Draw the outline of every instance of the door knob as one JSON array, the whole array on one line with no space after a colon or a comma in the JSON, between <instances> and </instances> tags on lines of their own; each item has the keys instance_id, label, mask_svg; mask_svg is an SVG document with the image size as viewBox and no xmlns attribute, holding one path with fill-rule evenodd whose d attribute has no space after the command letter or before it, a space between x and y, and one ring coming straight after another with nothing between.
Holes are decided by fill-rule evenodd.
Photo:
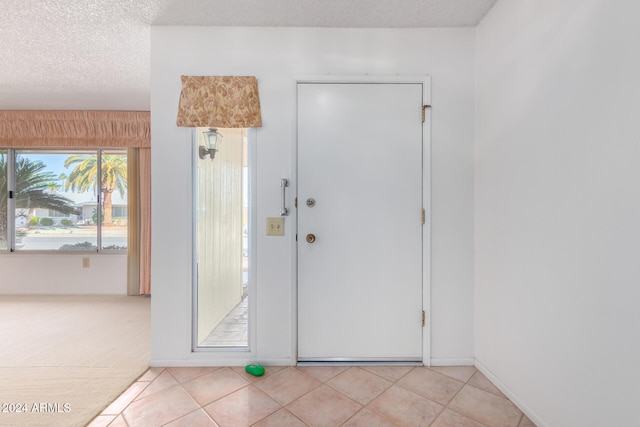
<instances>
[{"instance_id":1,"label":"door knob","mask_svg":"<svg viewBox=\"0 0 640 427\"><path fill-rule=\"evenodd\" d=\"M310 243L314 243L316 239L316 236L313 234L307 234L306 239L307 242Z\"/></svg>"}]
</instances>

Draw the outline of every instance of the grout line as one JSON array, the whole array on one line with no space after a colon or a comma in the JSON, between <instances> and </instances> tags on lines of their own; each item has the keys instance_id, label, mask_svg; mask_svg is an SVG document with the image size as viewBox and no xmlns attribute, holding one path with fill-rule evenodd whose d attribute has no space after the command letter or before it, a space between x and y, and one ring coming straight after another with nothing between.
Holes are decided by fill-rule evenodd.
<instances>
[{"instance_id":1,"label":"grout line","mask_svg":"<svg viewBox=\"0 0 640 427\"><path fill-rule=\"evenodd\" d=\"M487 425L480 421L466 414L464 414L452 408L449 408L447 405L446 409L459 415L469 419L483 426L489 427Z\"/></svg>"},{"instance_id":2,"label":"grout line","mask_svg":"<svg viewBox=\"0 0 640 427\"><path fill-rule=\"evenodd\" d=\"M136 400L154 381L158 379L158 378L167 368L163 368L153 380L149 381L136 381L131 384L118 398L128 390L135 384L139 382L142 383L147 382L147 385L140 390L140 392L135 395L128 404L124 406L120 413L114 419L110 425L117 420L117 418L121 416L127 427L129 426L129 424L124 414L124 413ZM138 378L141 378L148 370L147 370Z\"/></svg>"},{"instance_id":3,"label":"grout line","mask_svg":"<svg viewBox=\"0 0 640 427\"><path fill-rule=\"evenodd\" d=\"M363 407L364 410L365 408L375 415L387 421L396 426L398 426L396 422L388 418L383 414L381 414L377 412L373 409L368 406L376 399L372 399L368 404ZM396 384L394 383L393 383L386 391L394 385ZM399 426L399 427L403 427L401 426Z\"/></svg>"},{"instance_id":4,"label":"grout line","mask_svg":"<svg viewBox=\"0 0 640 427\"><path fill-rule=\"evenodd\" d=\"M397 380L393 381L380 375L378 375L372 372L367 370L367 371L381 378L391 382L391 385L381 393L363 407L369 410L369 411L394 425L399 426L396 422L388 418L383 414L379 413L372 408L368 406L380 396L390 389L391 387L396 386L404 390L410 391L424 398L424 396L407 389L396 383L399 381L415 369L417 368L415 367L407 371L408 372L397 379ZM436 417L434 421L438 418Z\"/></svg>"},{"instance_id":5,"label":"grout line","mask_svg":"<svg viewBox=\"0 0 640 427\"><path fill-rule=\"evenodd\" d=\"M316 378L314 378L315 380L319 382L320 383L314 386L308 391L302 394L286 404L281 406L286 407L288 406L294 402L309 394L323 385L325 385L325 383L321 381Z\"/></svg>"},{"instance_id":6,"label":"grout line","mask_svg":"<svg viewBox=\"0 0 640 427\"><path fill-rule=\"evenodd\" d=\"M486 424L467 414L460 413L460 412L450 407L449 406L462 391L466 386L472 387L482 391L486 391L472 385L468 383L473 377L475 375L480 371L476 368L475 372L464 382L457 379L449 376L440 372L439 373L448 377L456 380L463 383L463 384L453 397L449 401L444 407L438 417L446 410L448 410L467 418L484 426L486 426ZM487 393L491 394L495 396L496 395L492 393L488 392Z\"/></svg>"},{"instance_id":7,"label":"grout line","mask_svg":"<svg viewBox=\"0 0 640 427\"><path fill-rule=\"evenodd\" d=\"M200 403L195 400L187 390L183 387L186 393L204 410L204 406L207 406L224 398L242 389L247 387L252 384L252 383L233 370L231 367L223 367L219 369L227 369L235 375L236 375L248 383L242 386L211 401L201 405ZM201 375L193 379L195 379L204 375Z\"/></svg>"},{"instance_id":8,"label":"grout line","mask_svg":"<svg viewBox=\"0 0 640 427\"><path fill-rule=\"evenodd\" d=\"M174 378L176 380L177 384L187 395L198 407L199 408L195 410L190 413L197 411L198 410L203 410L208 417L212 419L213 423L217 425L217 423L211 417L204 409L202 405L198 402L195 399L186 389L181 382ZM165 425L175 421L176 420L181 418L189 414L186 414L182 416L169 421L170 422L163 424ZM167 370L169 372L170 376L172 374ZM194 377L193 379L197 378L198 377Z\"/></svg>"},{"instance_id":9,"label":"grout line","mask_svg":"<svg viewBox=\"0 0 640 427\"><path fill-rule=\"evenodd\" d=\"M140 375L137 380L134 381L123 391L111 402L102 409L98 416L103 414L106 409L114 403L124 394L133 387L136 383L147 383L147 385L140 390L136 395L132 397L131 401L127 404L124 407L116 416L123 414L124 410L128 408L142 392L148 388L149 386L155 379L150 381L142 381L138 380L148 371L146 371ZM107 415L114 415L112 414L104 414Z\"/></svg>"},{"instance_id":10,"label":"grout line","mask_svg":"<svg viewBox=\"0 0 640 427\"><path fill-rule=\"evenodd\" d=\"M346 367L348 368L332 376L326 380L323 380L325 381L319 379L314 376L304 372L304 370L300 369L301 367L297 366L290 366L297 371L311 378L324 384L325 383L327 382L350 369L352 367ZM308 367L315 367L313 366L301 366L303 367L301 368ZM317 366L320 367L322 366Z\"/></svg>"},{"instance_id":11,"label":"grout line","mask_svg":"<svg viewBox=\"0 0 640 427\"><path fill-rule=\"evenodd\" d=\"M447 408L459 414L483 425L487 425L475 418L475 411L473 416L466 414L461 413L452 408L449 408L449 405L462 390L465 387L470 387L480 391L491 395L492 396L506 400L515 406L515 404L508 399L503 398L473 385L469 384L465 384L459 391L451 400L447 406ZM516 406L516 410L517 409L523 414L521 410Z\"/></svg>"},{"instance_id":12,"label":"grout line","mask_svg":"<svg viewBox=\"0 0 640 427\"><path fill-rule=\"evenodd\" d=\"M371 373L381 378L391 382L394 385L403 378L415 369L418 367L410 367L412 368L396 380L392 380L367 369L368 366L361 366L361 368L366 370L366 371ZM402 366L409 366L407 365L399 365ZM387 366L393 366L391 365L386 365ZM382 365L382 366L386 366L384 365ZM377 365L372 365L375 366Z\"/></svg>"},{"instance_id":13,"label":"grout line","mask_svg":"<svg viewBox=\"0 0 640 427\"><path fill-rule=\"evenodd\" d=\"M386 387L379 393L372 398L366 403L362 404L362 403L356 401L356 402L362 406L361 410L362 409L369 405L372 401L376 399L394 385L393 382L382 377L378 376L371 372L367 370L362 369L362 367L354 366L349 368L341 373L329 379L325 383L325 385L333 389L343 395L344 395L354 401L355 401L353 398L351 398L344 392L332 385L327 383L334 379L343 373L344 373L353 368L358 368L364 371L369 374L376 376L381 379L392 384Z\"/></svg>"}]
</instances>

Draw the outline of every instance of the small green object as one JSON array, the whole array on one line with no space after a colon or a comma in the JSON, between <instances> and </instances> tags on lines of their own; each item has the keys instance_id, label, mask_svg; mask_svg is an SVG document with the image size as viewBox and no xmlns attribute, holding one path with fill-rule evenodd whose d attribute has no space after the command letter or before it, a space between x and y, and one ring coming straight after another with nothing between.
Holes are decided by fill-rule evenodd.
<instances>
[{"instance_id":1,"label":"small green object","mask_svg":"<svg viewBox=\"0 0 640 427\"><path fill-rule=\"evenodd\" d=\"M261 376L265 373L265 369L262 365L258 364L250 364L245 367L245 371L250 374L256 376Z\"/></svg>"}]
</instances>

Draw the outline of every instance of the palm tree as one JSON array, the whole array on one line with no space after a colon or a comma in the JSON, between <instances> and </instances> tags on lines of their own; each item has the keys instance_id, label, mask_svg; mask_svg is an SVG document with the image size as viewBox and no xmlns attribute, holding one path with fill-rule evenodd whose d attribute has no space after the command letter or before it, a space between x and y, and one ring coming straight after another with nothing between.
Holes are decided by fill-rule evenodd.
<instances>
[{"instance_id":1,"label":"palm tree","mask_svg":"<svg viewBox=\"0 0 640 427\"><path fill-rule=\"evenodd\" d=\"M46 165L39 161L31 161L20 156L16 156L15 169L15 207L24 211L23 215L36 208L48 209L67 214L79 214L79 210L74 207L71 200L52 193L49 189L53 187L56 181L56 177L54 173L45 170ZM1 154L0 159L0 247L6 247L7 229L7 161L6 154Z\"/></svg>"},{"instance_id":2,"label":"palm tree","mask_svg":"<svg viewBox=\"0 0 640 427\"><path fill-rule=\"evenodd\" d=\"M60 184L59 184L56 182L52 181L48 183L47 188L50 192L55 192L60 189Z\"/></svg>"},{"instance_id":3,"label":"palm tree","mask_svg":"<svg viewBox=\"0 0 640 427\"><path fill-rule=\"evenodd\" d=\"M60 188L64 188L66 180L67 180L68 176L64 173L60 173L60 174L58 177L59 181L60 179L61 185L60 183Z\"/></svg>"},{"instance_id":4,"label":"palm tree","mask_svg":"<svg viewBox=\"0 0 640 427\"><path fill-rule=\"evenodd\" d=\"M103 225L112 225L112 193L117 189L123 198L127 185L127 166L126 155L122 154L103 154L101 168L100 193L101 191L104 211L104 216ZM98 165L97 156L73 155L66 159L64 165L68 168L73 165L76 165L66 180L65 190L70 190L84 192L90 189L95 190L97 185Z\"/></svg>"}]
</instances>

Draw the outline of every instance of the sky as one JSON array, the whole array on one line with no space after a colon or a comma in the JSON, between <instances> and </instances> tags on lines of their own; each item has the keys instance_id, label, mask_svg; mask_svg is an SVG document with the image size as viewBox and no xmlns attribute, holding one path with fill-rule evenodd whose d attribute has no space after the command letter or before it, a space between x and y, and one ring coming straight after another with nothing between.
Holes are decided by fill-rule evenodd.
<instances>
[{"instance_id":1,"label":"sky","mask_svg":"<svg viewBox=\"0 0 640 427\"><path fill-rule=\"evenodd\" d=\"M72 164L69 168L64 168L64 163L67 158L72 155L83 154L73 151L58 153L50 153L46 154L31 152L26 152L17 150L17 155L28 158L31 161L40 161L47 166L45 170L53 173L55 177L59 177L63 173L67 175L70 175L74 167ZM91 196L95 199L95 192L93 188L91 188L86 192L81 194L77 193L67 192L61 187L58 192L66 193L65 196L77 202L90 200L86 198ZM126 199L127 195L121 196L117 190L112 195L114 204L126 204ZM58 180L59 185L63 183Z\"/></svg>"},{"instance_id":2,"label":"sky","mask_svg":"<svg viewBox=\"0 0 640 427\"><path fill-rule=\"evenodd\" d=\"M28 157L32 161L40 161L47 166L47 171L52 171L57 177L62 173L69 175L74 167L72 166L68 169L64 167L64 161L71 155L76 153L52 154L19 153L17 154L24 157Z\"/></svg>"}]
</instances>

